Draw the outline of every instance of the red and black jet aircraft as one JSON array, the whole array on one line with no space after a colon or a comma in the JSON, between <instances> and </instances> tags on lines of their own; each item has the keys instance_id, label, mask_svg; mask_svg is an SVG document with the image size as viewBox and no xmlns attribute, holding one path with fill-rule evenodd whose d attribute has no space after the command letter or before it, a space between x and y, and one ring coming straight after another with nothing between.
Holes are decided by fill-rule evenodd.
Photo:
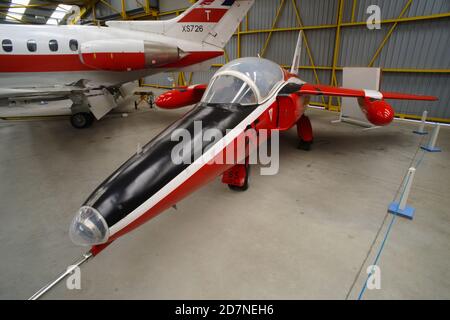
<instances>
[{"instance_id":1,"label":"red and black jet aircraft","mask_svg":"<svg viewBox=\"0 0 450 320\"><path fill-rule=\"evenodd\" d=\"M222 175L222 181L235 189L247 189L249 163L240 161L247 158L252 149L258 148L259 141L255 144L251 144L236 154L234 164L227 161L215 161L224 158L226 148L231 146L244 136L249 129L275 131L289 130L296 125L299 138L303 147L307 148L313 140L311 124L308 118L304 113L311 96L323 95L339 97L356 97L370 122L376 125L386 125L392 122L394 115L393 109L385 99L437 100L437 97L341 88L304 83L295 73L287 71L274 62L261 58L248 57L235 60L230 62L217 71L208 85L199 85L177 90L173 90L160 96L155 102L159 107L170 109L196 104L196 106L177 121L164 130L127 161L108 178L89 196L76 215L70 227L70 236L74 243L92 247L90 251L94 256L115 240L173 206L203 185ZM192 152L192 157L189 163L174 163L171 156L173 149L179 142L171 139L173 132L182 128L192 136L192 140L201 141L201 153ZM222 133L220 140L204 140L201 136L207 129L216 129ZM195 130L196 121L201 121L203 130ZM186 148L194 148L194 143L189 142Z\"/></svg>"}]
</instances>

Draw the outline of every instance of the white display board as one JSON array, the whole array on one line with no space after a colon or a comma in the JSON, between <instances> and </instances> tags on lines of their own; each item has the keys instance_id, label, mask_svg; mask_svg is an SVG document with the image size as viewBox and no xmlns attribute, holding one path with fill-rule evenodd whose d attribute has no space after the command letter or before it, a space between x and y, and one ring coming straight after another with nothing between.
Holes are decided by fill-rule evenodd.
<instances>
[{"instance_id":1,"label":"white display board","mask_svg":"<svg viewBox=\"0 0 450 320\"><path fill-rule=\"evenodd\" d=\"M366 68L344 67L343 70L343 87L347 88L379 90L381 77L381 68ZM357 98L342 98L342 104L341 108L340 121L353 123L359 125L369 127L375 127L367 119L365 115L362 111L358 103Z\"/></svg>"}]
</instances>

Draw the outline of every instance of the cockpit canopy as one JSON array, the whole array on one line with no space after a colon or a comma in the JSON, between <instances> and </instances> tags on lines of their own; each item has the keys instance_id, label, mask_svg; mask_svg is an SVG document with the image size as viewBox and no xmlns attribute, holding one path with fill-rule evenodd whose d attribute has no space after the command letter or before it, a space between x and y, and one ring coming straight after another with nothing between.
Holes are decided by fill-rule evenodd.
<instances>
[{"instance_id":1,"label":"cockpit canopy","mask_svg":"<svg viewBox=\"0 0 450 320\"><path fill-rule=\"evenodd\" d=\"M201 102L212 104L228 104L230 103L244 105L248 105L261 104L270 96L272 92L279 84L283 82L284 74L280 66L270 60L259 58L249 57L251 58L243 58L235 60L225 65L217 71L210 83Z\"/></svg>"}]
</instances>

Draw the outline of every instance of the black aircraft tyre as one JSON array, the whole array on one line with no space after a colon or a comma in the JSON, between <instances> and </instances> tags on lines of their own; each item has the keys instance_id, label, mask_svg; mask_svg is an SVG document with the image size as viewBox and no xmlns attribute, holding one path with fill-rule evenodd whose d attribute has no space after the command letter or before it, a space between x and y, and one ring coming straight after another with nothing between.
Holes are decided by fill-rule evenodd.
<instances>
[{"instance_id":1,"label":"black aircraft tyre","mask_svg":"<svg viewBox=\"0 0 450 320\"><path fill-rule=\"evenodd\" d=\"M298 148L300 150L309 151L311 150L312 142L314 141L304 141L302 138L299 143Z\"/></svg>"},{"instance_id":2,"label":"black aircraft tyre","mask_svg":"<svg viewBox=\"0 0 450 320\"><path fill-rule=\"evenodd\" d=\"M91 126L94 120L94 116L90 113L84 112L80 112L72 115L70 119L71 124L74 128L81 129L87 128Z\"/></svg>"}]
</instances>

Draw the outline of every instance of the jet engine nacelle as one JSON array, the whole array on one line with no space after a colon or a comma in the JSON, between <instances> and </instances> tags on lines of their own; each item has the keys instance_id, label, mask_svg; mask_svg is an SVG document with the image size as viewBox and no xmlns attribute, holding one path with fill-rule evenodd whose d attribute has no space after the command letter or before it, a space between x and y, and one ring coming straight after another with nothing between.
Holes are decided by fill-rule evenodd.
<instances>
[{"instance_id":1,"label":"jet engine nacelle","mask_svg":"<svg viewBox=\"0 0 450 320\"><path fill-rule=\"evenodd\" d=\"M382 126L387 125L391 123L393 119L395 114L393 108L384 100L380 100L367 97L365 98L358 98L358 102L362 110L365 114L369 122L373 124L378 126Z\"/></svg>"},{"instance_id":2,"label":"jet engine nacelle","mask_svg":"<svg viewBox=\"0 0 450 320\"><path fill-rule=\"evenodd\" d=\"M157 42L139 40L119 39L113 40L99 40L86 42L81 44L79 52L82 63L92 68L100 70L117 71L127 71L145 69L160 66L178 61L186 55L182 50L177 47Z\"/></svg>"},{"instance_id":3,"label":"jet engine nacelle","mask_svg":"<svg viewBox=\"0 0 450 320\"><path fill-rule=\"evenodd\" d=\"M197 85L189 87L171 90L161 95L157 98L155 102L158 107L165 109L175 109L180 108L194 104L198 103L201 99L206 89L206 85Z\"/></svg>"}]
</instances>

